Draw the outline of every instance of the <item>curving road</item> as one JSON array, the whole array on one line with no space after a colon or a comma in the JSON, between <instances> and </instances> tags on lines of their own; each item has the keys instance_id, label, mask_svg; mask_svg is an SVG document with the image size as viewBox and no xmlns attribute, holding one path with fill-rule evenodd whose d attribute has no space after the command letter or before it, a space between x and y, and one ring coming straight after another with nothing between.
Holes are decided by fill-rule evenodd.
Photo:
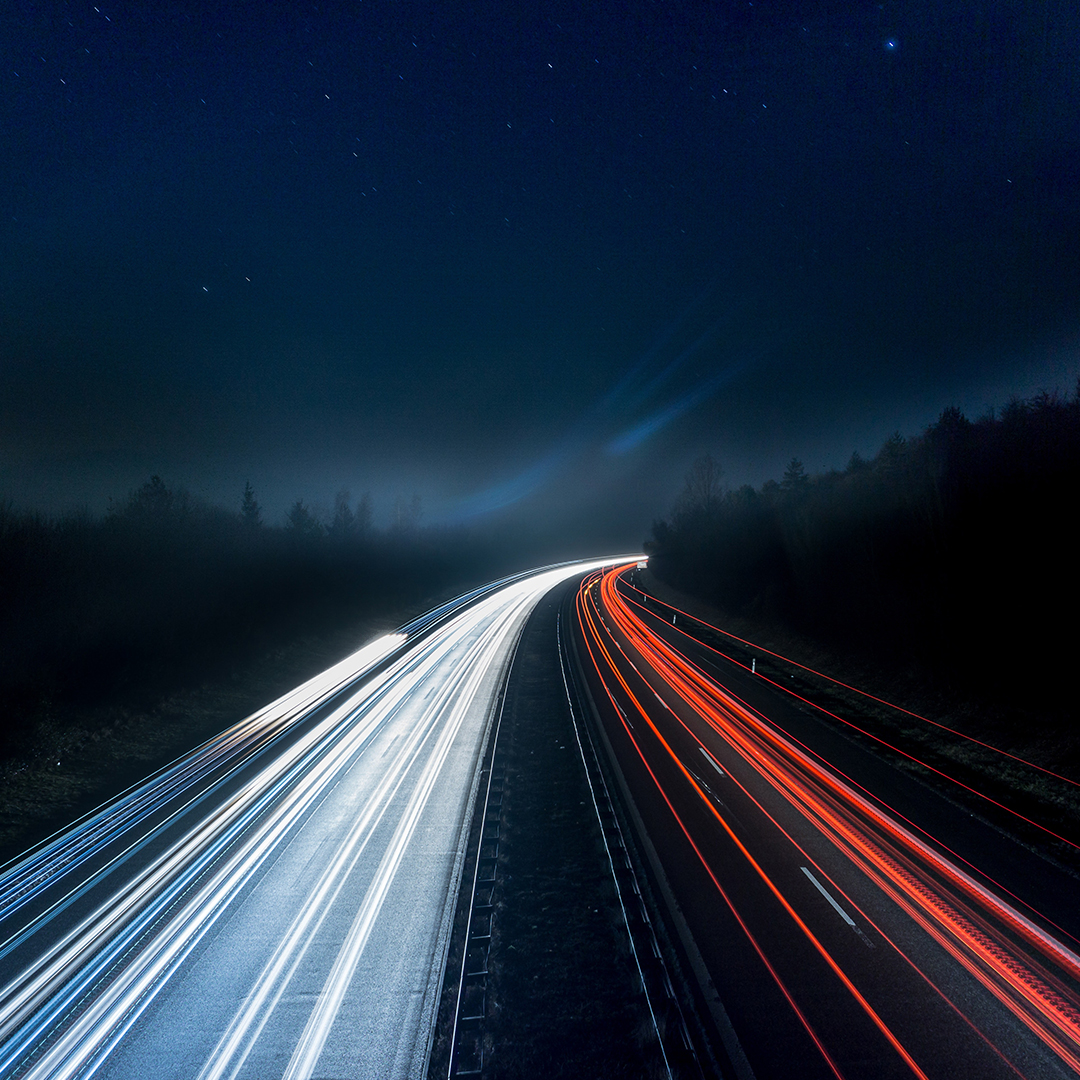
<instances>
[{"instance_id":1,"label":"curving road","mask_svg":"<svg viewBox=\"0 0 1080 1080\"><path fill-rule=\"evenodd\" d=\"M579 590L576 619L583 669L625 787L652 848L654 864L692 940L734 1075L766 1077L1066 1078L1080 1074L1080 887L1073 877L965 809L837 733L800 701L677 628L692 620L643 596L628 579L632 566L592 575Z\"/></svg>"},{"instance_id":2,"label":"curving road","mask_svg":"<svg viewBox=\"0 0 1080 1080\"><path fill-rule=\"evenodd\" d=\"M536 603L555 584L603 563L570 564L518 576L470 594L365 648L208 743L12 865L0 878L0 1077L133 1078L399 1077L424 1075L482 747L522 626Z\"/></svg>"}]
</instances>

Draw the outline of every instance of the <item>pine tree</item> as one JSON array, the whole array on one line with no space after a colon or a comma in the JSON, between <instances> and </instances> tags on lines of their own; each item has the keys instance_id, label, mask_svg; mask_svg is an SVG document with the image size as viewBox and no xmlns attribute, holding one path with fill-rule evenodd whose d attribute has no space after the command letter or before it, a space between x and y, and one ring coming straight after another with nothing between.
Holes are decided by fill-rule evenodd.
<instances>
[{"instance_id":1,"label":"pine tree","mask_svg":"<svg viewBox=\"0 0 1080 1080\"><path fill-rule=\"evenodd\" d=\"M357 529L356 517L349 505L350 493L347 489L340 490L335 499L335 506L333 518L328 530L329 535L338 542L348 540L355 536Z\"/></svg>"},{"instance_id":2,"label":"pine tree","mask_svg":"<svg viewBox=\"0 0 1080 1080\"><path fill-rule=\"evenodd\" d=\"M245 483L240 512L240 518L244 525L253 528L262 525L261 508L256 500L254 491L249 481Z\"/></svg>"},{"instance_id":3,"label":"pine tree","mask_svg":"<svg viewBox=\"0 0 1080 1080\"><path fill-rule=\"evenodd\" d=\"M315 537L322 534L323 529L317 518L308 507L304 505L303 500L298 500L286 514L286 529L294 535L302 537Z\"/></svg>"},{"instance_id":4,"label":"pine tree","mask_svg":"<svg viewBox=\"0 0 1080 1080\"><path fill-rule=\"evenodd\" d=\"M800 496L809 488L810 480L801 461L797 458L793 458L786 469L780 486L787 495L794 497Z\"/></svg>"}]
</instances>

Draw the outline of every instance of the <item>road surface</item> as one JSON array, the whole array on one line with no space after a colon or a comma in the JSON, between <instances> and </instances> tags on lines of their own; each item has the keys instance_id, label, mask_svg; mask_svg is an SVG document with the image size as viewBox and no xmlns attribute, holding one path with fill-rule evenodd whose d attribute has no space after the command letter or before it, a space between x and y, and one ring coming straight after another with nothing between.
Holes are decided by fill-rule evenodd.
<instances>
[{"instance_id":1,"label":"road surface","mask_svg":"<svg viewBox=\"0 0 1080 1080\"><path fill-rule=\"evenodd\" d=\"M558 582L600 563L579 563L519 576L472 594L365 648L208 743L8 867L0 879L0 1077L200 1078L416 1077L424 1075L482 749L522 626L537 601Z\"/></svg>"},{"instance_id":2,"label":"road surface","mask_svg":"<svg viewBox=\"0 0 1080 1080\"><path fill-rule=\"evenodd\" d=\"M674 611L649 601L626 580L634 567L594 574L579 591L575 622L584 676L661 882L702 976L703 998L714 1012L733 1076L883 1078L1066 1078L1080 1074L1080 889L1077 879L965 808L844 737L805 706L680 632Z\"/></svg>"}]
</instances>

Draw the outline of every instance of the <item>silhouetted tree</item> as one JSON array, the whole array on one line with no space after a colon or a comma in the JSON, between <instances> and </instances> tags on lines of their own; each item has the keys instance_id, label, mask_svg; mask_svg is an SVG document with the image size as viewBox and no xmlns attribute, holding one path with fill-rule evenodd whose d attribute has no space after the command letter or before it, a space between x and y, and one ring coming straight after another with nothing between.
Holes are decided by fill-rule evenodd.
<instances>
[{"instance_id":1,"label":"silhouetted tree","mask_svg":"<svg viewBox=\"0 0 1080 1080\"><path fill-rule=\"evenodd\" d=\"M298 499L291 509L286 513L286 528L294 535L299 537L310 538L322 535L323 528L315 516L302 500Z\"/></svg>"},{"instance_id":2,"label":"silhouetted tree","mask_svg":"<svg viewBox=\"0 0 1080 1080\"><path fill-rule=\"evenodd\" d=\"M86 514L56 520L15 511L0 499L0 768L6 755L35 753L36 740L69 738L61 728L72 718L79 726L94 721L69 709L134 694L139 714L147 713L142 696L169 690L296 635L352 623L363 614L393 613L452 587L459 592L487 570L476 557L475 537L443 532L436 546L419 529L384 542L373 530L360 542L337 545L318 539L324 528L310 505L299 499L275 525L262 517L253 487L246 482L242 499L226 509L206 505L156 476L114 502L101 521ZM370 528L370 498L350 507L344 492L334 506L339 529ZM402 524L414 524L420 516L419 499L403 506Z\"/></svg>"},{"instance_id":3,"label":"silhouetted tree","mask_svg":"<svg viewBox=\"0 0 1080 1080\"><path fill-rule=\"evenodd\" d=\"M255 497L255 493L250 482L246 482L243 494L240 512L240 519L244 525L253 528L262 525L261 508Z\"/></svg>"},{"instance_id":4,"label":"silhouetted tree","mask_svg":"<svg viewBox=\"0 0 1080 1080\"><path fill-rule=\"evenodd\" d=\"M786 469L780 486L785 495L792 498L800 497L809 489L810 479L801 461L797 458L793 458Z\"/></svg>"},{"instance_id":5,"label":"silhouetted tree","mask_svg":"<svg viewBox=\"0 0 1080 1080\"><path fill-rule=\"evenodd\" d=\"M343 542L354 538L357 532L356 518L349 505L350 493L347 489L343 489L336 494L334 513L328 532L329 536L337 542Z\"/></svg>"},{"instance_id":6,"label":"silhouetted tree","mask_svg":"<svg viewBox=\"0 0 1080 1080\"><path fill-rule=\"evenodd\" d=\"M898 432L894 432L884 443L875 460L875 466L882 475L887 478L897 478L906 466L908 459L908 449L906 439Z\"/></svg>"},{"instance_id":7,"label":"silhouetted tree","mask_svg":"<svg viewBox=\"0 0 1080 1080\"><path fill-rule=\"evenodd\" d=\"M685 513L695 513L712 514L719 509L723 493L722 484L723 471L719 462L710 455L706 454L698 457L685 477L685 485L679 500L679 509Z\"/></svg>"},{"instance_id":8,"label":"silhouetted tree","mask_svg":"<svg viewBox=\"0 0 1080 1080\"><path fill-rule=\"evenodd\" d=\"M358 533L362 534L366 534L371 531L373 523L373 511L370 493L364 492L357 504L356 511L356 525Z\"/></svg>"},{"instance_id":9,"label":"silhouetted tree","mask_svg":"<svg viewBox=\"0 0 1080 1080\"><path fill-rule=\"evenodd\" d=\"M154 475L139 488L130 492L127 501L119 506L110 499L109 516L141 524L158 526L171 524L176 518L188 514L191 509L191 500L185 491L169 489L159 475Z\"/></svg>"},{"instance_id":10,"label":"silhouetted tree","mask_svg":"<svg viewBox=\"0 0 1080 1080\"><path fill-rule=\"evenodd\" d=\"M714 515L685 513L686 491L669 521L655 523L649 563L659 577L736 613L764 613L801 630L905 663L912 659L991 695L999 693L1027 702L1036 691L1047 704L1064 699L1064 687L1053 687L1051 672L1073 667L1070 636L1039 632L1076 608L1074 492L1080 489L1080 385L1074 398L1044 391L1027 400L1015 399L971 423L957 407L948 408L919 436L890 435L870 463L853 453L846 470L810 477L798 459L791 460L781 482L724 494ZM1032 689L1026 672L1040 671L1039 690Z\"/></svg>"}]
</instances>

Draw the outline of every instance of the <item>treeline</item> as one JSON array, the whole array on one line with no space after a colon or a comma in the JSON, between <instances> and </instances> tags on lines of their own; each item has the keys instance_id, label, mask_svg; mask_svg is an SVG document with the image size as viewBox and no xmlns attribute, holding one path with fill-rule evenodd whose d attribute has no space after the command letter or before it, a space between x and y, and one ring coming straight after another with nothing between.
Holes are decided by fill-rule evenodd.
<instances>
[{"instance_id":1,"label":"treeline","mask_svg":"<svg viewBox=\"0 0 1080 1080\"><path fill-rule=\"evenodd\" d=\"M482 550L465 534L420 527L418 502L400 504L388 530L373 529L367 498L353 504L344 491L325 521L299 500L280 527L265 525L254 491L248 486L235 512L208 505L154 477L97 519L85 513L56 520L0 508L0 758L32 749L36 727L56 706L88 706L130 689L151 694L172 689L306 632L321 632L372 615L389 616L483 576L488 570Z\"/></svg>"},{"instance_id":2,"label":"treeline","mask_svg":"<svg viewBox=\"0 0 1080 1080\"><path fill-rule=\"evenodd\" d=\"M727 491L721 486L718 465L709 457L696 462L671 519L654 523L650 569L661 578L732 613L762 618L896 664L916 663L968 691L1014 704L1034 705L1062 716L1076 709L1066 688L1076 665L1078 570L1077 520L1080 473L1080 385L1074 398L1043 392L970 422L957 408L946 409L937 421L916 437L891 436L871 461L854 454L845 469L811 477L796 458L779 482Z\"/></svg>"}]
</instances>

